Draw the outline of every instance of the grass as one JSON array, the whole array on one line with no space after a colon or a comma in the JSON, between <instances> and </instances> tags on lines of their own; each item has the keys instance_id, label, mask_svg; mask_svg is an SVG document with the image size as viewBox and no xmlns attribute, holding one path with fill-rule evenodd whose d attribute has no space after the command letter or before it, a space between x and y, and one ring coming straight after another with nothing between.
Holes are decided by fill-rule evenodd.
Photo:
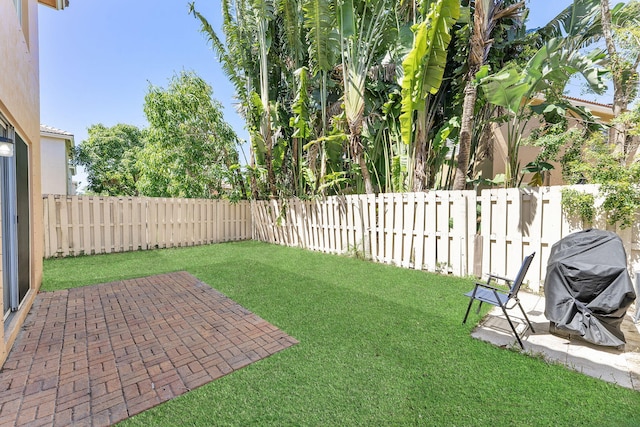
<instances>
[{"instance_id":1,"label":"grass","mask_svg":"<svg viewBox=\"0 0 640 427\"><path fill-rule=\"evenodd\" d=\"M471 287L472 280L435 275L348 258L253 242L241 242L189 248L82 257L45 261L43 290L55 290L179 270L189 272L299 340L299 344L224 377L123 422L124 426L209 425L379 426L383 425L490 426L567 426L640 425L640 393L601 381L517 352L500 349L469 337L473 322L460 324L468 301L461 295Z\"/></svg>"}]
</instances>

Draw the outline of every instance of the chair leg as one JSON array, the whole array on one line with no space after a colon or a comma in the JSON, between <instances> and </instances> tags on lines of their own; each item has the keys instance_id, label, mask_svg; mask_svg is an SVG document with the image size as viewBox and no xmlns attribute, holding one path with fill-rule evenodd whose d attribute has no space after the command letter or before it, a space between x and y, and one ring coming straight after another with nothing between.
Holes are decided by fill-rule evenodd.
<instances>
[{"instance_id":1,"label":"chair leg","mask_svg":"<svg viewBox=\"0 0 640 427\"><path fill-rule=\"evenodd\" d=\"M526 313L521 305L519 300L517 300L517 303L524 317L528 324L529 328L530 328L532 333L535 333L535 331Z\"/></svg>"},{"instance_id":2,"label":"chair leg","mask_svg":"<svg viewBox=\"0 0 640 427\"><path fill-rule=\"evenodd\" d=\"M462 323L465 324L467 320L472 304L474 300L474 298L470 298L469 304L465 315Z\"/></svg>"},{"instance_id":3,"label":"chair leg","mask_svg":"<svg viewBox=\"0 0 640 427\"><path fill-rule=\"evenodd\" d=\"M479 303L478 307L476 311L476 314L479 314L483 303L483 301L479 301Z\"/></svg>"},{"instance_id":4,"label":"chair leg","mask_svg":"<svg viewBox=\"0 0 640 427\"><path fill-rule=\"evenodd\" d=\"M512 330L521 348L524 350L524 346L522 341L519 335L516 330L515 326L509 316L505 307L501 305L502 306L500 306Z\"/></svg>"}]
</instances>

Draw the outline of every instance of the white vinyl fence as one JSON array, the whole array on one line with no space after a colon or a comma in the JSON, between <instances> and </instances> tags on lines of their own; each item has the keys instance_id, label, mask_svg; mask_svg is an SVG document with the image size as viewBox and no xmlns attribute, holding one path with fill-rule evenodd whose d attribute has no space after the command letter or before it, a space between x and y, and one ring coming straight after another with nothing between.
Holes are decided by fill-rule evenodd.
<instances>
[{"instance_id":1,"label":"white vinyl fence","mask_svg":"<svg viewBox=\"0 0 640 427\"><path fill-rule=\"evenodd\" d=\"M483 190L479 196L473 191L435 191L420 193L336 196L307 201L297 199L243 202L235 204L220 200L73 196L44 196L45 257L67 256L198 245L219 242L250 239L335 254L351 253L375 261L409 268L462 276L492 273L514 278L526 254L537 252L525 281L533 291L539 291L546 275L546 265L552 245L571 233L590 227L614 231L623 239L631 274L640 273L640 222L625 230L608 225L603 217L596 218L593 224L584 224L579 220L567 217L561 206L561 187ZM598 194L597 186L575 186L579 190Z\"/></svg>"},{"instance_id":2,"label":"white vinyl fence","mask_svg":"<svg viewBox=\"0 0 640 427\"><path fill-rule=\"evenodd\" d=\"M54 257L84 255L198 245L237 240L251 239L251 203L244 201L235 204L222 200L83 196L59 196L49 195L43 197L45 258Z\"/></svg>"},{"instance_id":3,"label":"white vinyl fence","mask_svg":"<svg viewBox=\"0 0 640 427\"><path fill-rule=\"evenodd\" d=\"M357 253L375 261L411 268L447 272L457 275L469 275L473 270L474 250L473 237L476 233L476 213L475 191L440 192L363 195L329 197L323 200L303 201L294 199L285 201L253 201L252 208L254 231L253 239L330 253Z\"/></svg>"},{"instance_id":4,"label":"white vinyl fence","mask_svg":"<svg viewBox=\"0 0 640 427\"><path fill-rule=\"evenodd\" d=\"M541 187L526 189L499 189L483 190L479 198L474 191L452 192L436 191L425 193L389 194L329 197L323 200L309 201L293 200L252 202L254 239L330 253L358 253L372 260L404 267L464 276L491 273L512 277L516 275L524 257L532 252L537 253L525 280L533 291L539 291L546 274L546 265L552 245L563 237L586 228L599 228L616 232L622 239L626 249L631 273L640 272L640 226L622 230L606 224L605 218L597 217L594 224L583 224L580 220L567 217L561 206L561 187ZM579 186L582 191L597 193L596 186Z\"/></svg>"}]
</instances>

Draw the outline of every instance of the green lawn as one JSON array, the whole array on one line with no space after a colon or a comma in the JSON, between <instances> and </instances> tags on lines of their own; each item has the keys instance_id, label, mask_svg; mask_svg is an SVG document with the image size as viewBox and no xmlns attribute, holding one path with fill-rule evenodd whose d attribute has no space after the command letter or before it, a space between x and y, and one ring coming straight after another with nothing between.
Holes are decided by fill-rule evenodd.
<instances>
[{"instance_id":1,"label":"green lawn","mask_svg":"<svg viewBox=\"0 0 640 427\"><path fill-rule=\"evenodd\" d=\"M299 340L299 344L123 422L126 426L203 425L383 426L392 425L476 426L624 426L640 425L640 394L569 370L517 352L500 349L469 337L475 316L467 325L460 324L468 301L462 294L472 287L472 280L435 275L342 257L253 242L238 242L190 248L83 257L45 261L43 290L55 290L179 270L189 272Z\"/></svg>"}]
</instances>

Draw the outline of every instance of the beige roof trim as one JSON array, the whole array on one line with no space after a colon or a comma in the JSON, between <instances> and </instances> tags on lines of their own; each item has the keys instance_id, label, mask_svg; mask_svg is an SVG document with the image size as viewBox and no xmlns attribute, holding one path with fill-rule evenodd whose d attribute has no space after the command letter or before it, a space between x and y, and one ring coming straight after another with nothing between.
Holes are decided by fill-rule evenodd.
<instances>
[{"instance_id":1,"label":"beige roof trim","mask_svg":"<svg viewBox=\"0 0 640 427\"><path fill-rule=\"evenodd\" d=\"M63 10L64 8L69 6L69 0L38 0L39 4L45 5L53 8L57 10Z\"/></svg>"},{"instance_id":2,"label":"beige roof trim","mask_svg":"<svg viewBox=\"0 0 640 427\"><path fill-rule=\"evenodd\" d=\"M610 104L606 104L600 103L593 101L576 98L567 96L566 98L571 101L572 104L578 107L588 108L592 114L599 116L613 118L613 106Z\"/></svg>"}]
</instances>

